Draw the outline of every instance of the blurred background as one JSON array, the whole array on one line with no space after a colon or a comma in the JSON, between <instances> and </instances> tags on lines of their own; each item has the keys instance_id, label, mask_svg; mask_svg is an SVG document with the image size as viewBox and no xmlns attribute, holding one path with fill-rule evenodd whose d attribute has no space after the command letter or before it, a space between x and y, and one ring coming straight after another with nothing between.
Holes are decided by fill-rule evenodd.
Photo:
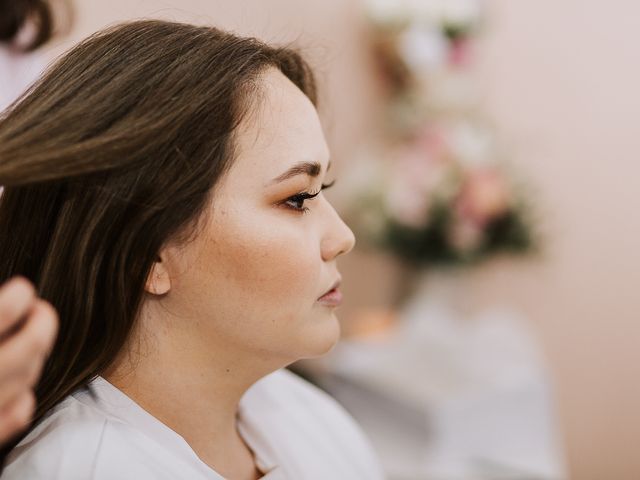
<instances>
[{"instance_id":1,"label":"blurred background","mask_svg":"<svg viewBox=\"0 0 640 480\"><path fill-rule=\"evenodd\" d=\"M640 4L632 1L394 0L234 0L84 0L73 3L73 22L37 56L42 66L84 37L116 21L151 17L214 25L276 43L295 43L314 66L321 88L320 111L339 182L327 194L358 235L358 246L341 264L346 301L340 312L344 339L327 357L296 363L292 368L330 392L353 414L371 438L390 479L640 479L640 318L640 258L635 250L640 244L640 164L636 158L640 145L640 93Z\"/></svg>"}]
</instances>

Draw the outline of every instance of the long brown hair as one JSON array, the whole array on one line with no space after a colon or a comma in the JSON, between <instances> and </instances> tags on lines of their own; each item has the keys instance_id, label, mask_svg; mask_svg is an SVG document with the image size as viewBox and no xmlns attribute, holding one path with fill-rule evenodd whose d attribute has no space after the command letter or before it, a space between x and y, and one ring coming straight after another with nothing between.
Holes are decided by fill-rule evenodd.
<instances>
[{"instance_id":1,"label":"long brown hair","mask_svg":"<svg viewBox=\"0 0 640 480\"><path fill-rule=\"evenodd\" d=\"M36 389L38 403L34 423L64 398L105 370L125 345L143 298L145 281L158 252L167 241L192 233L214 187L234 159L233 132L260 97L260 74L270 67L279 69L316 104L315 85L311 71L300 55L290 48L269 46L254 38L244 38L214 28L151 20L122 24L91 36L62 57L31 89L0 118L0 184L6 187L0 202L0 283L20 273L36 284L39 294L57 308L61 322L58 337ZM5 448L5 453L27 433Z\"/></svg>"}]
</instances>

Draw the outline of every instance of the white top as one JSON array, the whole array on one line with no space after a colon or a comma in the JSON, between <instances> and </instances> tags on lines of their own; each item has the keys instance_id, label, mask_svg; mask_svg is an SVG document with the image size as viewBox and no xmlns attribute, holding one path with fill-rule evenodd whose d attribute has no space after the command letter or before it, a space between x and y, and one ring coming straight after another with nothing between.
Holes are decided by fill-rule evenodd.
<instances>
[{"instance_id":1,"label":"white top","mask_svg":"<svg viewBox=\"0 0 640 480\"><path fill-rule=\"evenodd\" d=\"M43 56L39 52L26 54L10 48L4 44L0 42L0 113L3 111L27 89L38 77L45 66L45 61ZM2 196L3 188L4 187L0 186L0 196Z\"/></svg>"},{"instance_id":2,"label":"white top","mask_svg":"<svg viewBox=\"0 0 640 480\"><path fill-rule=\"evenodd\" d=\"M30 86L40 75L46 64L43 54L39 52L25 53L14 50L0 43L0 112L6 108Z\"/></svg>"},{"instance_id":3,"label":"white top","mask_svg":"<svg viewBox=\"0 0 640 480\"><path fill-rule=\"evenodd\" d=\"M102 377L98 377L86 387L71 395L48 413L35 429L31 431L9 455L1 479L60 480L139 480L156 479L223 480L222 476L200 460L182 437L150 414ZM264 480L302 479L343 480L376 480L384 478L381 467L367 439L354 421L331 396L285 369L281 369L261 379L248 389L240 401L238 415L238 430L255 455L257 466L265 473Z\"/></svg>"}]
</instances>

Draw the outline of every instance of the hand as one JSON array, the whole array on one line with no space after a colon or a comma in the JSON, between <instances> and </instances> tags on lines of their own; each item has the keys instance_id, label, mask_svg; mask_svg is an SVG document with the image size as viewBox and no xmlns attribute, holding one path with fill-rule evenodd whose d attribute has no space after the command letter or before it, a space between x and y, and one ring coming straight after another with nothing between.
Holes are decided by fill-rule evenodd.
<instances>
[{"instance_id":1,"label":"hand","mask_svg":"<svg viewBox=\"0 0 640 480\"><path fill-rule=\"evenodd\" d=\"M14 278L0 288L0 444L8 440L29 424L35 408L36 402L33 390L41 373L45 361L53 345L58 326L57 314L50 304L37 297L33 286L25 278Z\"/></svg>"}]
</instances>

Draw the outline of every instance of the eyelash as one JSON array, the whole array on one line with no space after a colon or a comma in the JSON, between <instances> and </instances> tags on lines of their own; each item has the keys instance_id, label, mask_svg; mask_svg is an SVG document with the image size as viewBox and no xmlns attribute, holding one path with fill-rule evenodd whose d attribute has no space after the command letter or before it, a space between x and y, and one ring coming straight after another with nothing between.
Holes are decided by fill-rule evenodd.
<instances>
[{"instance_id":1,"label":"eyelash","mask_svg":"<svg viewBox=\"0 0 640 480\"><path fill-rule=\"evenodd\" d=\"M316 192L302 192L290 197L282 203L285 207L300 213L306 214L310 209L307 207L296 207L289 204L289 202L297 202L303 204L305 200L311 199L315 197L321 193L321 191L331 187L335 184L335 180L327 184L323 184L320 189Z\"/></svg>"}]
</instances>

